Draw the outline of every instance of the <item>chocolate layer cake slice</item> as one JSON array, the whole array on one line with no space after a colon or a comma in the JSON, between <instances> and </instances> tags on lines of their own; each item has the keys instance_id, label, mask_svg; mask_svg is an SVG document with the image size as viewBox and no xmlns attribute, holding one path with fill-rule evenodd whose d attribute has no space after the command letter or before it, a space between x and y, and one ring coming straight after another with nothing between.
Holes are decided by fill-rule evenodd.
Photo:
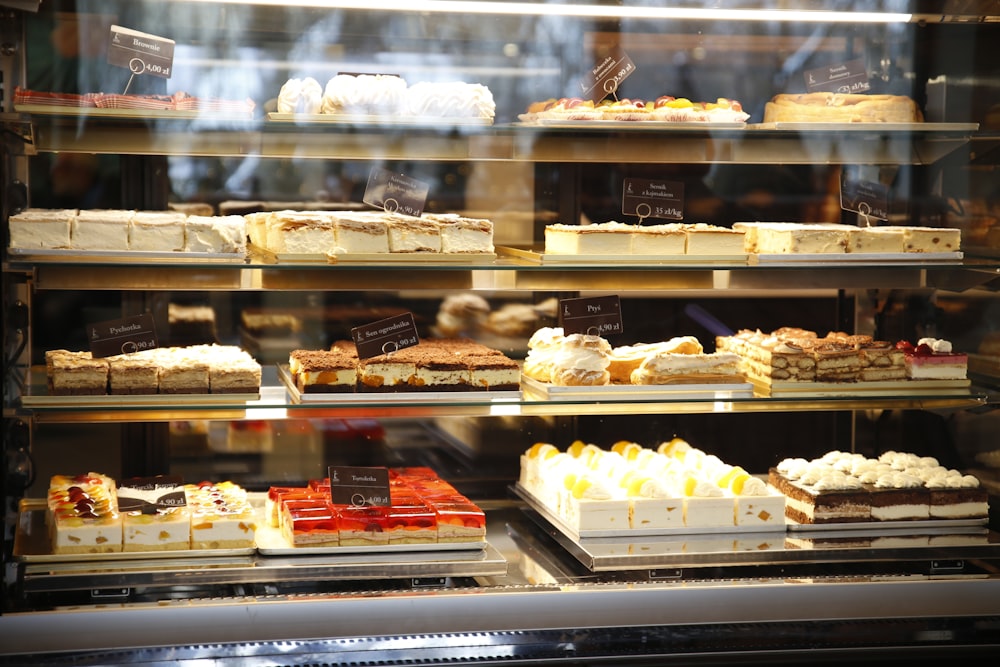
<instances>
[{"instance_id":1,"label":"chocolate layer cake slice","mask_svg":"<svg viewBox=\"0 0 1000 667\"><path fill-rule=\"evenodd\" d=\"M824 489L790 480L773 467L769 472L769 483L786 496L786 517L797 523L804 524L849 523L868 522L871 517L871 505L869 492L863 488L841 489Z\"/></svg>"}]
</instances>

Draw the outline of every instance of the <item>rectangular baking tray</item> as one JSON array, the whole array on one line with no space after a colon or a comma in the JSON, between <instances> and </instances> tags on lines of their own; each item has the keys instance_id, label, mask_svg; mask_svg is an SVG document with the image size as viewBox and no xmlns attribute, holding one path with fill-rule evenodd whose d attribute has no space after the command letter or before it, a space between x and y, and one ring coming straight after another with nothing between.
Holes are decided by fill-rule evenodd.
<instances>
[{"instance_id":1,"label":"rectangular baking tray","mask_svg":"<svg viewBox=\"0 0 1000 667\"><path fill-rule=\"evenodd\" d=\"M477 391L371 392L303 393L299 391L289 372L287 364L277 364L279 379L285 387L293 403L331 403L336 402L359 403L406 403L467 402L472 403L495 402L500 403L521 401L522 391Z\"/></svg>"},{"instance_id":2,"label":"rectangular baking tray","mask_svg":"<svg viewBox=\"0 0 1000 667\"><path fill-rule=\"evenodd\" d=\"M144 406L159 407L167 406L184 407L225 406L260 401L260 393L252 394L215 394L207 393L205 394L152 394L55 396L42 394L28 394L21 397L21 407L26 408L67 408L98 407L114 408Z\"/></svg>"},{"instance_id":3,"label":"rectangular baking tray","mask_svg":"<svg viewBox=\"0 0 1000 667\"><path fill-rule=\"evenodd\" d=\"M557 386L522 375L521 380L522 387L528 392L546 400L570 399L605 400L626 400L630 399L653 400L715 399L752 398L754 387L750 382L734 383L679 384L663 385L608 385L586 386Z\"/></svg>"},{"instance_id":4,"label":"rectangular baking tray","mask_svg":"<svg viewBox=\"0 0 1000 667\"><path fill-rule=\"evenodd\" d=\"M768 526L764 525L712 527L704 528L688 527L608 530L589 530L577 531L549 510L548 506L536 497L518 482L513 487L515 493L540 515L569 538L579 541L596 538L611 538L629 540L646 537L652 537L700 535L740 535L748 533L785 533L785 525Z\"/></svg>"},{"instance_id":5,"label":"rectangular baking tray","mask_svg":"<svg viewBox=\"0 0 1000 667\"><path fill-rule=\"evenodd\" d=\"M316 124L352 126L391 127L440 129L444 127L485 127L493 125L493 118L438 117L418 116L413 117L394 115L364 114L317 114L269 112L266 117L270 123L295 125Z\"/></svg>"},{"instance_id":6,"label":"rectangular baking tray","mask_svg":"<svg viewBox=\"0 0 1000 667\"><path fill-rule=\"evenodd\" d=\"M886 123L816 122L771 122L749 124L747 129L804 132L862 132L927 133L944 132L948 133L963 132L976 132L979 128L979 123L935 122Z\"/></svg>"},{"instance_id":7,"label":"rectangular baking tray","mask_svg":"<svg viewBox=\"0 0 1000 667\"><path fill-rule=\"evenodd\" d=\"M455 557L449 556L450 561L456 558L471 559L478 559L487 545L485 540L465 542L412 544L397 544L360 546L296 547L290 545L277 528L266 525L258 527L255 537L257 549L261 555L272 556L336 555L359 554L383 554L456 552Z\"/></svg>"},{"instance_id":8,"label":"rectangular baking tray","mask_svg":"<svg viewBox=\"0 0 1000 667\"><path fill-rule=\"evenodd\" d=\"M245 253L220 253L176 251L140 251L136 250L114 251L67 249L34 249L8 248L8 257L34 261L59 262L97 262L102 263L117 262L132 264L138 261L156 261L186 263L199 263L210 262L245 263L247 259Z\"/></svg>"},{"instance_id":9,"label":"rectangular baking tray","mask_svg":"<svg viewBox=\"0 0 1000 667\"><path fill-rule=\"evenodd\" d=\"M961 261L965 255L962 251L955 252L925 253L789 253L761 254L753 253L749 255L748 263L752 265L765 265L772 266L785 264L798 266L805 265L815 265L820 268L841 265L878 264L903 262L917 264Z\"/></svg>"},{"instance_id":10,"label":"rectangular baking tray","mask_svg":"<svg viewBox=\"0 0 1000 667\"><path fill-rule=\"evenodd\" d=\"M893 396L965 396L970 394L971 381L967 379L957 380L909 380L838 382L798 382L778 381L768 382L761 380L751 379L758 394L772 398L811 398Z\"/></svg>"},{"instance_id":11,"label":"rectangular baking tray","mask_svg":"<svg viewBox=\"0 0 1000 667\"><path fill-rule=\"evenodd\" d=\"M524 248L497 246L497 255L520 259L543 265L591 265L595 267L605 266L614 267L654 265L687 265L708 266L713 264L728 265L744 266L749 262L747 253L728 255L603 255L572 255L548 254L538 248Z\"/></svg>"}]
</instances>

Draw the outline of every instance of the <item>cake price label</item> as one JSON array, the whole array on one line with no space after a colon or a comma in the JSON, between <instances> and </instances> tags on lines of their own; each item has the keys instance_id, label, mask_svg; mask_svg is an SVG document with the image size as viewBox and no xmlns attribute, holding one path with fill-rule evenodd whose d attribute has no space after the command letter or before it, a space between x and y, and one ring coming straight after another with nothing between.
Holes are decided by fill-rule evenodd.
<instances>
[{"instance_id":1,"label":"cake price label","mask_svg":"<svg viewBox=\"0 0 1000 667\"><path fill-rule=\"evenodd\" d=\"M333 503L358 507L369 506L391 506L391 499L388 468L374 467L328 466L328 476L330 481L331 499Z\"/></svg>"},{"instance_id":2,"label":"cake price label","mask_svg":"<svg viewBox=\"0 0 1000 667\"><path fill-rule=\"evenodd\" d=\"M108 62L112 65L128 69L133 76L147 74L163 78L171 78L175 44L174 40L168 39L118 26L112 25L110 31L110 39L108 51Z\"/></svg>"},{"instance_id":3,"label":"cake price label","mask_svg":"<svg viewBox=\"0 0 1000 667\"><path fill-rule=\"evenodd\" d=\"M91 354L96 358L132 353L158 348L158 343L153 316L147 313L140 315L118 320L107 321L88 325L87 332Z\"/></svg>"},{"instance_id":4,"label":"cake price label","mask_svg":"<svg viewBox=\"0 0 1000 667\"><path fill-rule=\"evenodd\" d=\"M363 202L391 213L398 213L413 217L420 217L425 205L429 189L427 184L415 179L383 169L376 168L371 171L363 198Z\"/></svg>"},{"instance_id":5,"label":"cake price label","mask_svg":"<svg viewBox=\"0 0 1000 667\"><path fill-rule=\"evenodd\" d=\"M365 359L383 354L388 354L401 349L419 344L414 317L411 312L398 315L351 329L352 338L355 344L359 358Z\"/></svg>"},{"instance_id":6,"label":"cake price label","mask_svg":"<svg viewBox=\"0 0 1000 667\"><path fill-rule=\"evenodd\" d=\"M559 303L559 321L566 335L577 333L603 336L623 333L623 325L621 313L620 298L616 295L609 296L562 299Z\"/></svg>"},{"instance_id":7,"label":"cake price label","mask_svg":"<svg viewBox=\"0 0 1000 667\"><path fill-rule=\"evenodd\" d=\"M854 180L842 175L840 196L841 202L841 208L846 211L856 212L866 219L888 220L889 198L888 187L880 183L860 180Z\"/></svg>"},{"instance_id":8,"label":"cake price label","mask_svg":"<svg viewBox=\"0 0 1000 667\"><path fill-rule=\"evenodd\" d=\"M652 217L673 220L682 220L684 207L684 183L630 178L625 178L623 185L622 210L623 215L633 215L643 219Z\"/></svg>"},{"instance_id":9,"label":"cake price label","mask_svg":"<svg viewBox=\"0 0 1000 667\"><path fill-rule=\"evenodd\" d=\"M616 93L622 82L637 69L631 58L616 44L603 59L593 66L580 85L584 96L592 101L597 102L612 94Z\"/></svg>"},{"instance_id":10,"label":"cake price label","mask_svg":"<svg viewBox=\"0 0 1000 667\"><path fill-rule=\"evenodd\" d=\"M828 92L846 94L864 93L870 90L869 78L864 59L860 58L846 62L808 70L804 73L806 85L808 92Z\"/></svg>"}]
</instances>

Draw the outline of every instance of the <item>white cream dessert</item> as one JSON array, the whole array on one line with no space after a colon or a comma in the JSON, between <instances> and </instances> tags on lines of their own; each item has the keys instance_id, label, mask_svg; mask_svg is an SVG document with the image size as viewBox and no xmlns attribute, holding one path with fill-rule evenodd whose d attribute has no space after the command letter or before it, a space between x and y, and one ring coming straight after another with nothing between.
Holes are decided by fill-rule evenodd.
<instances>
[{"instance_id":1,"label":"white cream dessert","mask_svg":"<svg viewBox=\"0 0 1000 667\"><path fill-rule=\"evenodd\" d=\"M394 216L389 219L388 230L388 244L390 253L441 252L441 232L439 226L431 221L418 218L405 218L401 216Z\"/></svg>"},{"instance_id":2,"label":"white cream dessert","mask_svg":"<svg viewBox=\"0 0 1000 667\"><path fill-rule=\"evenodd\" d=\"M71 241L73 249L86 250L113 251L129 251L129 224L135 212L120 210L84 210L79 211L73 219L71 227Z\"/></svg>"},{"instance_id":3,"label":"white cream dessert","mask_svg":"<svg viewBox=\"0 0 1000 667\"><path fill-rule=\"evenodd\" d=\"M323 98L323 89L317 81L309 76L303 79L292 78L282 85L277 100L277 109L279 113L288 114L319 114Z\"/></svg>"},{"instance_id":4,"label":"white cream dessert","mask_svg":"<svg viewBox=\"0 0 1000 667\"><path fill-rule=\"evenodd\" d=\"M636 226L632 231L631 255L685 255L687 244L687 235L679 224L660 224L658 225L644 225Z\"/></svg>"},{"instance_id":5,"label":"white cream dessert","mask_svg":"<svg viewBox=\"0 0 1000 667\"><path fill-rule=\"evenodd\" d=\"M66 249L71 247L71 224L77 213L76 209L29 209L10 216L8 220L9 240L9 247L20 249Z\"/></svg>"},{"instance_id":6,"label":"white cream dessert","mask_svg":"<svg viewBox=\"0 0 1000 667\"><path fill-rule=\"evenodd\" d=\"M548 327L543 327L533 333L528 342L528 351L523 366L523 372L527 377L544 382L551 382L554 357L564 337L562 328Z\"/></svg>"},{"instance_id":7,"label":"white cream dessert","mask_svg":"<svg viewBox=\"0 0 1000 667\"><path fill-rule=\"evenodd\" d=\"M232 215L228 216L204 216L192 215L187 217L185 224L185 251L225 254L246 254L246 220L241 216Z\"/></svg>"},{"instance_id":8,"label":"white cream dessert","mask_svg":"<svg viewBox=\"0 0 1000 667\"><path fill-rule=\"evenodd\" d=\"M904 233L902 229L881 227L860 227L849 230L847 253L900 253L904 251Z\"/></svg>"},{"instance_id":9,"label":"white cream dessert","mask_svg":"<svg viewBox=\"0 0 1000 667\"><path fill-rule=\"evenodd\" d=\"M756 232L755 241L756 252L762 254L838 254L847 252L849 227L845 225L795 223L760 223Z\"/></svg>"},{"instance_id":10,"label":"white cream dessert","mask_svg":"<svg viewBox=\"0 0 1000 667\"><path fill-rule=\"evenodd\" d=\"M136 251L176 252L184 250L185 236L185 225L186 215L179 212L136 211L129 223L129 246L131 250Z\"/></svg>"},{"instance_id":11,"label":"white cream dessert","mask_svg":"<svg viewBox=\"0 0 1000 667\"><path fill-rule=\"evenodd\" d=\"M336 248L335 225L335 218L331 215L319 212L281 211L273 213L268 222L266 237L266 248L276 253L301 254L327 254Z\"/></svg>"},{"instance_id":12,"label":"white cream dessert","mask_svg":"<svg viewBox=\"0 0 1000 667\"><path fill-rule=\"evenodd\" d=\"M628 535L631 530L654 532L683 528L687 532L705 528L746 527L756 530L784 529L785 497L767 486L764 481L695 448L677 437L653 450L633 442L621 441L608 450L578 441L562 452L549 443L536 443L522 455L519 484L569 527L577 531L614 531L614 535Z\"/></svg>"},{"instance_id":13,"label":"white cream dessert","mask_svg":"<svg viewBox=\"0 0 1000 667\"><path fill-rule=\"evenodd\" d=\"M491 90L484 85L461 82L420 82L410 86L405 92L405 110L408 115L416 117L476 119L494 119L496 106Z\"/></svg>"},{"instance_id":14,"label":"white cream dessert","mask_svg":"<svg viewBox=\"0 0 1000 667\"><path fill-rule=\"evenodd\" d=\"M903 227L904 235L904 251L911 253L943 253L956 252L961 249L961 231L957 229L921 227L909 227Z\"/></svg>"},{"instance_id":15,"label":"white cream dessert","mask_svg":"<svg viewBox=\"0 0 1000 667\"><path fill-rule=\"evenodd\" d=\"M570 334L562 339L552 358L551 383L558 386L581 386L606 385L611 381L609 371L611 346L605 339L599 336L586 334Z\"/></svg>"},{"instance_id":16,"label":"white cream dessert","mask_svg":"<svg viewBox=\"0 0 1000 667\"><path fill-rule=\"evenodd\" d=\"M435 215L424 215L424 217L439 224L441 252L446 253L494 253L493 234L493 222L486 219L470 218L453 214Z\"/></svg>"},{"instance_id":17,"label":"white cream dessert","mask_svg":"<svg viewBox=\"0 0 1000 667\"><path fill-rule=\"evenodd\" d=\"M616 256L632 254L633 238L632 234L634 226L614 221L584 225L553 224L546 226L544 232L545 254L564 255L607 255Z\"/></svg>"},{"instance_id":18,"label":"white cream dessert","mask_svg":"<svg viewBox=\"0 0 1000 667\"><path fill-rule=\"evenodd\" d=\"M702 223L682 225L686 238L685 253L689 255L738 255L744 253L744 231Z\"/></svg>"},{"instance_id":19,"label":"white cream dessert","mask_svg":"<svg viewBox=\"0 0 1000 667\"><path fill-rule=\"evenodd\" d=\"M388 224L384 220L358 215L340 214L336 216L335 233L336 244L334 250L335 254L354 254L389 253L389 245Z\"/></svg>"},{"instance_id":20,"label":"white cream dessert","mask_svg":"<svg viewBox=\"0 0 1000 667\"><path fill-rule=\"evenodd\" d=\"M406 81L400 77L388 75L360 75L338 74L329 80L324 89L320 111L325 114L348 114L393 116L404 112L405 108Z\"/></svg>"},{"instance_id":21,"label":"white cream dessert","mask_svg":"<svg viewBox=\"0 0 1000 667\"><path fill-rule=\"evenodd\" d=\"M629 377L632 384L647 385L697 383L736 383L744 381L740 366L740 356L734 353L718 352L707 354L685 354L668 352L648 354Z\"/></svg>"}]
</instances>

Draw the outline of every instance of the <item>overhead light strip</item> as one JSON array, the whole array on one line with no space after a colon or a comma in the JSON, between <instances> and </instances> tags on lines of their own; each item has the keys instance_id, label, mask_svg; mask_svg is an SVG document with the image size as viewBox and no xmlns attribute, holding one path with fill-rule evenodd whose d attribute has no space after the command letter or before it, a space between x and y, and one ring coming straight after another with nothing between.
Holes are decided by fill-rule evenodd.
<instances>
[{"instance_id":1,"label":"overhead light strip","mask_svg":"<svg viewBox=\"0 0 1000 667\"><path fill-rule=\"evenodd\" d=\"M801 11L795 10L688 8L570 4L539 2L496 2L469 0L384 0L374 3L369 0L258 0L202 0L216 4L231 4L395 12L541 16L569 16L589 18L622 19L727 20L735 21L832 23L837 22L862 23L908 23L913 14L842 11Z\"/></svg>"}]
</instances>

